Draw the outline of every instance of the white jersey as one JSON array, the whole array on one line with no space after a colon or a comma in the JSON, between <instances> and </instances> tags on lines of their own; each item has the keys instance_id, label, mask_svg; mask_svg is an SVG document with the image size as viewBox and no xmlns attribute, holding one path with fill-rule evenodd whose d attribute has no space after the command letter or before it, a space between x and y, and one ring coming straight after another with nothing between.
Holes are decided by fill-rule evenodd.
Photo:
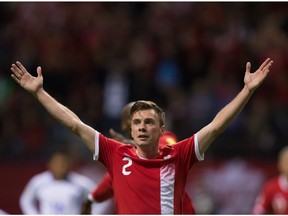
<instances>
[{"instance_id":1,"label":"white jersey","mask_svg":"<svg viewBox=\"0 0 288 216\"><path fill-rule=\"evenodd\" d=\"M45 172L35 175L28 183L20 197L20 206L22 210L23 214L80 214L81 212L82 203L86 200L89 193L95 187L95 183L89 178L85 176L72 172L69 173L67 179L63 180L58 180L54 179L52 175L49 171L45 171Z\"/></svg>"},{"instance_id":2,"label":"white jersey","mask_svg":"<svg viewBox=\"0 0 288 216\"><path fill-rule=\"evenodd\" d=\"M7 212L1 209L0 210L0 215L4 215L9 214Z\"/></svg>"}]
</instances>

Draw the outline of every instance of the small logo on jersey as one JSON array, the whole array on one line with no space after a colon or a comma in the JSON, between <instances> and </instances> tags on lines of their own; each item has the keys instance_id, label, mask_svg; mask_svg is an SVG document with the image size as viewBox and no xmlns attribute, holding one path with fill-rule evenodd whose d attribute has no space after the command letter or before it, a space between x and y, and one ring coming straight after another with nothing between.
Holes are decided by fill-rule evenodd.
<instances>
[{"instance_id":1,"label":"small logo on jersey","mask_svg":"<svg viewBox=\"0 0 288 216\"><path fill-rule=\"evenodd\" d=\"M163 157L163 159L166 159L164 160L171 158L171 157L170 153L169 155Z\"/></svg>"}]
</instances>

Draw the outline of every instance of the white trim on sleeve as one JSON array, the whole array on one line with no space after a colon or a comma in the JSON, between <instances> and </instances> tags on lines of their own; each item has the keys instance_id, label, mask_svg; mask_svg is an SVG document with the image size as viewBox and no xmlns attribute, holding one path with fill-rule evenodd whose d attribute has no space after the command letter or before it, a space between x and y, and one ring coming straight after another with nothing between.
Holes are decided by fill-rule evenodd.
<instances>
[{"instance_id":1,"label":"white trim on sleeve","mask_svg":"<svg viewBox=\"0 0 288 216\"><path fill-rule=\"evenodd\" d=\"M196 156L198 160L199 161L203 161L204 159L204 154L201 155L200 152L199 148L198 137L197 132L194 136L194 144L195 150L194 148Z\"/></svg>"},{"instance_id":2,"label":"white trim on sleeve","mask_svg":"<svg viewBox=\"0 0 288 216\"><path fill-rule=\"evenodd\" d=\"M98 160L99 156L99 133L100 132L96 131L95 136L95 151L93 155L93 160Z\"/></svg>"}]
</instances>

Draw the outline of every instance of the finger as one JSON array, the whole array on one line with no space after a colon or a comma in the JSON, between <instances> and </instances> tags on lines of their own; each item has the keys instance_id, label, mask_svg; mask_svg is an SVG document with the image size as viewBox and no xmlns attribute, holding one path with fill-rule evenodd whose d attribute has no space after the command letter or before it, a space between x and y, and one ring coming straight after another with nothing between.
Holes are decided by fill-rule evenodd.
<instances>
[{"instance_id":1,"label":"finger","mask_svg":"<svg viewBox=\"0 0 288 216\"><path fill-rule=\"evenodd\" d=\"M12 64L12 66L16 72L22 76L24 74L22 70L21 72L21 70L17 64L17 61L16 64Z\"/></svg>"},{"instance_id":2,"label":"finger","mask_svg":"<svg viewBox=\"0 0 288 216\"><path fill-rule=\"evenodd\" d=\"M15 82L16 82L20 85L21 85L21 81L13 74L11 74L11 76Z\"/></svg>"},{"instance_id":3,"label":"finger","mask_svg":"<svg viewBox=\"0 0 288 216\"><path fill-rule=\"evenodd\" d=\"M267 58L262 64L259 68L261 70L262 70L266 67L270 60L270 58Z\"/></svg>"},{"instance_id":4,"label":"finger","mask_svg":"<svg viewBox=\"0 0 288 216\"><path fill-rule=\"evenodd\" d=\"M270 71L270 67L272 66L273 61L270 61L269 65L267 67L265 75L266 77L267 75Z\"/></svg>"},{"instance_id":5,"label":"finger","mask_svg":"<svg viewBox=\"0 0 288 216\"><path fill-rule=\"evenodd\" d=\"M12 64L11 70L15 76L19 79L21 79L22 75L19 71L18 67L14 64Z\"/></svg>"},{"instance_id":6,"label":"finger","mask_svg":"<svg viewBox=\"0 0 288 216\"><path fill-rule=\"evenodd\" d=\"M19 69L22 74L27 73L27 71L25 67L20 63L22 62L16 61L16 63Z\"/></svg>"},{"instance_id":7,"label":"finger","mask_svg":"<svg viewBox=\"0 0 288 216\"><path fill-rule=\"evenodd\" d=\"M116 136L115 135L115 131L112 129L110 129L109 132L112 137Z\"/></svg>"},{"instance_id":8,"label":"finger","mask_svg":"<svg viewBox=\"0 0 288 216\"><path fill-rule=\"evenodd\" d=\"M249 62L247 62L246 67L246 73L250 73L251 67L251 63Z\"/></svg>"},{"instance_id":9,"label":"finger","mask_svg":"<svg viewBox=\"0 0 288 216\"><path fill-rule=\"evenodd\" d=\"M37 73L38 77L41 77L42 75L42 69L39 65L37 68Z\"/></svg>"},{"instance_id":10,"label":"finger","mask_svg":"<svg viewBox=\"0 0 288 216\"><path fill-rule=\"evenodd\" d=\"M268 64L263 68L263 72L267 72L268 73L271 66L273 62L271 59Z\"/></svg>"}]
</instances>

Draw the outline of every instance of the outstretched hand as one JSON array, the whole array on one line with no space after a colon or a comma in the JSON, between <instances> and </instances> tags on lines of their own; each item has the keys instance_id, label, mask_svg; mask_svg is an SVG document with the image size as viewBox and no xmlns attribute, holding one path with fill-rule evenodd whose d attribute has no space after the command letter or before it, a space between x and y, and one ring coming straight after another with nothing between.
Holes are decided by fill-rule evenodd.
<instances>
[{"instance_id":1,"label":"outstretched hand","mask_svg":"<svg viewBox=\"0 0 288 216\"><path fill-rule=\"evenodd\" d=\"M270 58L267 58L262 64L254 73L250 73L251 67L251 63L249 62L247 62L246 66L246 70L244 80L245 85L246 85L249 90L253 91L260 86L267 76L269 72L269 70L273 62Z\"/></svg>"},{"instance_id":2,"label":"outstretched hand","mask_svg":"<svg viewBox=\"0 0 288 216\"><path fill-rule=\"evenodd\" d=\"M11 70L12 72L11 77L22 87L29 92L35 94L39 89L43 87L43 81L42 70L40 66L37 67L37 77L32 76L26 69L18 60L15 64L12 64Z\"/></svg>"}]
</instances>

